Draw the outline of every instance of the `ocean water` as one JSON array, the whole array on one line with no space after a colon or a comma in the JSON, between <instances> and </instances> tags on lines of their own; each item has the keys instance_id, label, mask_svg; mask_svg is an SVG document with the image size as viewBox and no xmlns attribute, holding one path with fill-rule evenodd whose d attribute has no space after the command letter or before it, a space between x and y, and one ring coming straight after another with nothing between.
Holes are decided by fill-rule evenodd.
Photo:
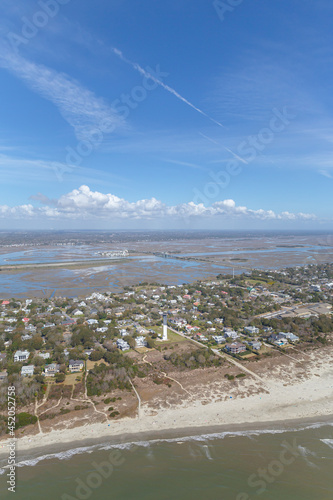
<instances>
[{"instance_id":1,"label":"ocean water","mask_svg":"<svg viewBox=\"0 0 333 500\"><path fill-rule=\"evenodd\" d=\"M107 443L71 449L66 452L20 455L15 496L7 490L5 469L0 469L1 499L14 498L18 500L71 500L75 499L118 500L248 500L252 499L275 500L333 500L333 424L319 423L288 428L229 432L135 442L118 445Z\"/></svg>"}]
</instances>

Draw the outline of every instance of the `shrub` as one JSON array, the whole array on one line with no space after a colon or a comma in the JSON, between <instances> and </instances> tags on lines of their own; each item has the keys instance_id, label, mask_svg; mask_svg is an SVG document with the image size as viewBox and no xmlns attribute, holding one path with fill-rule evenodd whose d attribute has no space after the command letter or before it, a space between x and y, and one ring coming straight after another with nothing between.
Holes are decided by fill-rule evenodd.
<instances>
[{"instance_id":1,"label":"shrub","mask_svg":"<svg viewBox=\"0 0 333 500\"><path fill-rule=\"evenodd\" d=\"M37 421L37 417L28 413L24 412L23 412L16 415L16 419L15 428L18 429L18 428L33 424L35 424Z\"/></svg>"}]
</instances>

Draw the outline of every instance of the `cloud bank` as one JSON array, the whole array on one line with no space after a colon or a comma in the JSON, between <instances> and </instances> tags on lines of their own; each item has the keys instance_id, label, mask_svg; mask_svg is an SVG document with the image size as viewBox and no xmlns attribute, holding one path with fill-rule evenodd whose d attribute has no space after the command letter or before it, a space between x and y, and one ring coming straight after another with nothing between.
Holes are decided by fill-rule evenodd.
<instances>
[{"instance_id":1,"label":"cloud bank","mask_svg":"<svg viewBox=\"0 0 333 500\"><path fill-rule=\"evenodd\" d=\"M312 214L283 212L278 214L271 210L257 209L251 209L244 206L237 206L234 200L226 200L215 202L210 206L206 206L202 203L196 204L193 201L172 206L169 206L155 198L139 200L131 202L112 194L106 194L96 191L92 191L86 184L64 195L57 199L51 199L40 193L30 198L43 206L36 206L29 204L11 207L4 205L0 205L0 218L25 219L37 218L44 219L101 220L144 220L177 219L191 218L202 219L221 217L227 219L235 218L265 220L282 220L286 221L315 220L316 216Z\"/></svg>"}]
</instances>

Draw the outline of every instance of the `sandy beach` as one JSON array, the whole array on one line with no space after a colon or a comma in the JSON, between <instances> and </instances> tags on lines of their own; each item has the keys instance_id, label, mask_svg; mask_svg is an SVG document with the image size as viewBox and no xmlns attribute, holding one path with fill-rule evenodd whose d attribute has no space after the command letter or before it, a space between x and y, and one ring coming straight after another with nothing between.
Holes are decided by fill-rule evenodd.
<instances>
[{"instance_id":1,"label":"sandy beach","mask_svg":"<svg viewBox=\"0 0 333 500\"><path fill-rule=\"evenodd\" d=\"M259 386L258 393L244 397L244 392L230 388L229 394L224 394L224 400L217 399L215 385L209 402L206 396L197 400L184 399L181 403L171 407L153 408L144 402L141 406L140 414L133 418L123 418L116 421L88 423L82 426L69 428L70 420L67 428L51 430L33 435L20 437L17 441L18 453L41 448L69 449L74 441L77 447L80 443L113 439L126 435L127 441L140 439L140 435L151 433L158 436L170 431L181 434L181 430L185 433L198 432L202 429L222 427L230 430L236 425L244 428L255 425L270 424L295 420L310 419L315 422L324 419L328 421L333 414L333 362L332 349L327 347L320 351L314 351L309 358L307 377L300 379L291 371L287 377L283 374L287 367L280 367L265 378L264 384L249 378L242 383L243 390L250 389L255 385ZM6 439L1 442L0 457L7 453L5 445Z\"/></svg>"}]
</instances>

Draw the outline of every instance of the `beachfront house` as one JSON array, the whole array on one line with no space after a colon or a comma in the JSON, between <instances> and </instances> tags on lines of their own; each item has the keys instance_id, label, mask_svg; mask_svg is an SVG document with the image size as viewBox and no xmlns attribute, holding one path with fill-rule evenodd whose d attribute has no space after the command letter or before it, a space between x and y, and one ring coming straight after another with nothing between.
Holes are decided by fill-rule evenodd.
<instances>
[{"instance_id":1,"label":"beachfront house","mask_svg":"<svg viewBox=\"0 0 333 500\"><path fill-rule=\"evenodd\" d=\"M26 361L29 357L30 356L30 352L25 350L26 351L22 351L18 350L14 355L14 362L22 362Z\"/></svg>"},{"instance_id":2,"label":"beachfront house","mask_svg":"<svg viewBox=\"0 0 333 500\"><path fill-rule=\"evenodd\" d=\"M252 349L256 350L260 350L262 343L258 341L250 341L249 343L248 341L248 345L253 348Z\"/></svg>"},{"instance_id":3,"label":"beachfront house","mask_svg":"<svg viewBox=\"0 0 333 500\"><path fill-rule=\"evenodd\" d=\"M299 337L296 335L290 332L286 333L280 332L280 335L285 335L283 336L291 342L297 342L299 341Z\"/></svg>"},{"instance_id":4,"label":"beachfront house","mask_svg":"<svg viewBox=\"0 0 333 500\"><path fill-rule=\"evenodd\" d=\"M46 365L44 370L45 376L53 376L59 372L60 365L53 363L52 364Z\"/></svg>"},{"instance_id":5,"label":"beachfront house","mask_svg":"<svg viewBox=\"0 0 333 500\"><path fill-rule=\"evenodd\" d=\"M246 345L242 343L238 342L235 342L231 344L226 344L226 347L225 347L228 352L232 354L238 354L246 351Z\"/></svg>"},{"instance_id":6,"label":"beachfront house","mask_svg":"<svg viewBox=\"0 0 333 500\"><path fill-rule=\"evenodd\" d=\"M268 341L275 345L280 347L285 345L288 344L288 340L285 338L284 334L273 334L269 337Z\"/></svg>"},{"instance_id":7,"label":"beachfront house","mask_svg":"<svg viewBox=\"0 0 333 500\"><path fill-rule=\"evenodd\" d=\"M84 361L80 360L70 360L69 363L69 370L71 373L78 372L82 371L84 367Z\"/></svg>"}]
</instances>

